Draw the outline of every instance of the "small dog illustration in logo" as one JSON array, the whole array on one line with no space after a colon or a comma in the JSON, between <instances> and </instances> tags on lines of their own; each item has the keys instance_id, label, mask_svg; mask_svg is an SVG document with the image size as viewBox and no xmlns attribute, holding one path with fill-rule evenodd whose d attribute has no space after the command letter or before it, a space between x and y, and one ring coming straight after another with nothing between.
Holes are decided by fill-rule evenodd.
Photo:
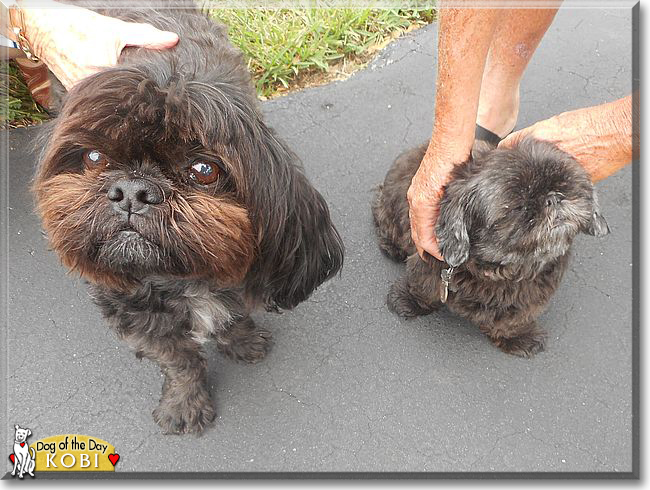
<instances>
[{"instance_id":1,"label":"small dog illustration in logo","mask_svg":"<svg viewBox=\"0 0 650 490\"><path fill-rule=\"evenodd\" d=\"M15 425L15 439L13 448L14 458L14 467L11 475L15 476L17 468L19 471L19 478L22 479L25 472L26 472L32 477L34 477L35 457L35 453L34 448L30 448L26 441L28 437L32 434L31 430L27 428L22 428L18 425Z\"/></svg>"}]
</instances>

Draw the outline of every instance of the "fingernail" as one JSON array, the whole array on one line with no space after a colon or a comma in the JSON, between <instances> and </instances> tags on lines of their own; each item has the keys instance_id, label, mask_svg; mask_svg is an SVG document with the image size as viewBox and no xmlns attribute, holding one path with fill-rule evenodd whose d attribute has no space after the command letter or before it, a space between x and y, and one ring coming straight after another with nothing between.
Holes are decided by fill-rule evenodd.
<instances>
[{"instance_id":1,"label":"fingernail","mask_svg":"<svg viewBox=\"0 0 650 490\"><path fill-rule=\"evenodd\" d=\"M167 41L170 42L178 42L179 38L177 34L173 32L169 31L162 31L161 30L162 34L161 38L163 38Z\"/></svg>"}]
</instances>

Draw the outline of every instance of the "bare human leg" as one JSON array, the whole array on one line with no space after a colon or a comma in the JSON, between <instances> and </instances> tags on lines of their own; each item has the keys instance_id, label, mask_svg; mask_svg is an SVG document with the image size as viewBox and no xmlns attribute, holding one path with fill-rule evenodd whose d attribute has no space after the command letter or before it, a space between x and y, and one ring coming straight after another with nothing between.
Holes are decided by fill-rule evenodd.
<instances>
[{"instance_id":1,"label":"bare human leg","mask_svg":"<svg viewBox=\"0 0 650 490\"><path fill-rule=\"evenodd\" d=\"M519 106L519 89L520 81L527 66L542 38L555 17L558 7L537 9L505 9L500 11L499 18L492 37L489 53L482 79L476 123L503 138L509 134L516 124Z\"/></svg>"}]
</instances>

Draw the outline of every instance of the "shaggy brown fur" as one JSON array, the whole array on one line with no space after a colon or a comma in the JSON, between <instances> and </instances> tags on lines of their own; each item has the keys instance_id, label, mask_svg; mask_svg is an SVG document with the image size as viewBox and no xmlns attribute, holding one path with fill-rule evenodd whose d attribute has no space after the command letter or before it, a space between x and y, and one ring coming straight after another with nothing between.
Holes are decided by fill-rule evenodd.
<instances>
[{"instance_id":1,"label":"shaggy brown fur","mask_svg":"<svg viewBox=\"0 0 650 490\"><path fill-rule=\"evenodd\" d=\"M155 256L150 258L152 271L158 273L166 272L194 278L209 277L218 278L222 285L238 284L243 280L254 258L254 245L251 225L247 212L242 206L231 200L199 193L183 193L171 186L164 193L170 197L151 211L151 215L144 217L133 215L129 226L144 236L154 236L160 239L160 247L147 247L146 252ZM116 176L86 174L61 174L45 180L38 180L34 188L40 213L52 247L59 255L64 265L92 282L117 285L133 285L138 283L138 272L128 259L123 265L107 257L113 250L107 245L125 226L120 220L98 219L112 215L111 203L102 191ZM159 251L173 248L177 263L171 262ZM112 246L124 247L124 240L117 238Z\"/></svg>"},{"instance_id":2,"label":"shaggy brown fur","mask_svg":"<svg viewBox=\"0 0 650 490\"><path fill-rule=\"evenodd\" d=\"M196 10L190 2L175 2L179 8L155 8L154 3L138 2L134 9L104 8L97 12L130 21L145 22L179 34L180 44L166 51L126 48L117 67L106 69L79 82L65 97L58 117L44 135L44 150L34 184L37 206L52 246L65 265L91 282L91 294L114 330L140 355L156 361L166 375L160 403L153 416L165 432L199 432L215 418L201 346L209 339L215 339L218 348L233 359L255 362L264 357L270 344L270 333L256 327L249 314L261 306L269 310L290 309L309 297L316 287L336 274L343 265L343 246L323 198L304 176L299 160L264 122L241 53L229 43L223 26L217 25ZM194 168L206 169L213 180L201 180Z\"/></svg>"},{"instance_id":3,"label":"shaggy brown fur","mask_svg":"<svg viewBox=\"0 0 650 490\"><path fill-rule=\"evenodd\" d=\"M549 143L526 140L513 149L498 150L481 143L476 146L470 161L455 167L441 203L436 233L440 249L447 263L439 262L431 257L425 263L416 252L411 237L406 194L411 181L426 151L425 145L400 155L389 171L372 208L381 249L393 259L407 262L407 274L393 285L388 296L388 307L402 317L425 315L442 306L441 297L444 286L441 279L442 270L454 266L446 304L451 310L475 323L504 352L529 358L544 347L545 333L535 322L559 284L568 263L571 243L578 232L599 236L609 233L606 222L600 214L593 187L584 169L572 158Z\"/></svg>"}]
</instances>

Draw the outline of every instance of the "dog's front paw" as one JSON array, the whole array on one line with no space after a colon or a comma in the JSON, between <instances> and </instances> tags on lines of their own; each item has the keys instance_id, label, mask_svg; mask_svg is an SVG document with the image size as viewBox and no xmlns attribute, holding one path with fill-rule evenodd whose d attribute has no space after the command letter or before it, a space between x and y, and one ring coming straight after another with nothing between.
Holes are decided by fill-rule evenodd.
<instances>
[{"instance_id":1,"label":"dog's front paw","mask_svg":"<svg viewBox=\"0 0 650 490\"><path fill-rule=\"evenodd\" d=\"M435 309L423 307L409 291L407 286L404 280L398 280L390 288L387 298L387 303L389 310L401 317L408 319L429 314Z\"/></svg>"},{"instance_id":2,"label":"dog's front paw","mask_svg":"<svg viewBox=\"0 0 650 490\"><path fill-rule=\"evenodd\" d=\"M244 337L238 337L231 340L229 344L225 345L219 345L221 351L227 356L232 359L249 363L256 363L262 360L269 351L272 344L272 336L270 332L263 330L256 330Z\"/></svg>"},{"instance_id":3,"label":"dog's front paw","mask_svg":"<svg viewBox=\"0 0 650 490\"><path fill-rule=\"evenodd\" d=\"M544 350L546 339L546 333L540 330L535 332L515 337L507 338L492 339L496 346L500 348L503 352L525 358L531 358L540 351Z\"/></svg>"},{"instance_id":4,"label":"dog's front paw","mask_svg":"<svg viewBox=\"0 0 650 490\"><path fill-rule=\"evenodd\" d=\"M214 421L216 414L212 401L207 391L202 389L189 396L182 397L165 394L161 400L159 405L153 412L153 417L155 421L162 429L164 434L199 433Z\"/></svg>"},{"instance_id":5,"label":"dog's front paw","mask_svg":"<svg viewBox=\"0 0 650 490\"><path fill-rule=\"evenodd\" d=\"M231 359L251 363L256 363L262 360L266 356L272 345L272 336L270 332L257 327L251 318L247 317L236 324L229 330L225 332L217 338L217 346L222 353Z\"/></svg>"}]
</instances>

